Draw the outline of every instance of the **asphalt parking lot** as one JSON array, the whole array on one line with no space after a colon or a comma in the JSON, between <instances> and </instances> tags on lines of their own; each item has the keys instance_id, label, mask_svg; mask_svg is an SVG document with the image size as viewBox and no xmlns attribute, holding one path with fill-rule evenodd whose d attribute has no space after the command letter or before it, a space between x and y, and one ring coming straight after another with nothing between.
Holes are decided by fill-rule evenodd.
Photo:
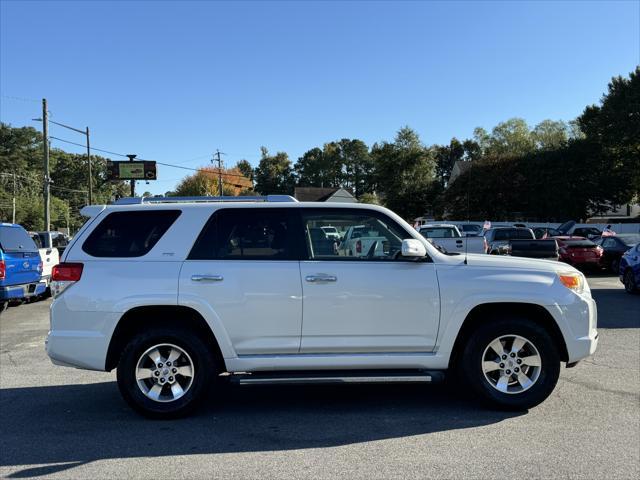
<instances>
[{"instance_id":1,"label":"asphalt parking lot","mask_svg":"<svg viewBox=\"0 0 640 480\"><path fill-rule=\"evenodd\" d=\"M589 279L599 310L600 345L595 355L572 369L563 369L557 389L545 403L525 413L507 413L487 410L442 385L406 386L400 385L263 387L230 387L222 397L214 397L195 417L169 422L145 420L132 412L120 398L113 373L89 372L53 366L44 353L43 342L48 326L48 300L10 309L0 317L0 476L12 478L41 477L64 478L331 478L494 478L582 478L635 479L640 477L640 295L627 295L615 277L598 276Z\"/></svg>"}]
</instances>

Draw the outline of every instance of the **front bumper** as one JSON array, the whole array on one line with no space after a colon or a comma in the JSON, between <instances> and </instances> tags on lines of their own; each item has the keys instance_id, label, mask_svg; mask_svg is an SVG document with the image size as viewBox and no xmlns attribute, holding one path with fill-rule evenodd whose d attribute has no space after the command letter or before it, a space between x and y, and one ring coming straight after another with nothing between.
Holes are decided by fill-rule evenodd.
<instances>
[{"instance_id":1,"label":"front bumper","mask_svg":"<svg viewBox=\"0 0 640 480\"><path fill-rule=\"evenodd\" d=\"M0 300L17 300L37 296L45 293L47 286L47 282L42 281L24 284L4 286L0 287Z\"/></svg>"},{"instance_id":2,"label":"front bumper","mask_svg":"<svg viewBox=\"0 0 640 480\"><path fill-rule=\"evenodd\" d=\"M583 295L576 295L574 301L568 305L556 306L554 315L563 335L567 349L569 364L577 362L593 354L597 347L598 342L597 319L597 306L595 300L589 296Z\"/></svg>"}]
</instances>

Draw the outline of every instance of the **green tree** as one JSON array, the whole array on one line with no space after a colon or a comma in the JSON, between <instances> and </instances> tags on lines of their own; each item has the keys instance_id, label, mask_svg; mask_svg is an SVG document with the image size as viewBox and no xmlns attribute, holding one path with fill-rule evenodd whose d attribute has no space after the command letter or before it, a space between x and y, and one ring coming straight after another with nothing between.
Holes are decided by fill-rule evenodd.
<instances>
[{"instance_id":1,"label":"green tree","mask_svg":"<svg viewBox=\"0 0 640 480\"><path fill-rule=\"evenodd\" d=\"M418 216L433 208L435 199L435 159L431 151L422 144L417 133L408 127L404 127L397 132L393 143L383 142L372 147L371 155L374 161L376 180L380 191L384 198L384 204L402 216L410 219Z\"/></svg>"},{"instance_id":2,"label":"green tree","mask_svg":"<svg viewBox=\"0 0 640 480\"><path fill-rule=\"evenodd\" d=\"M537 148L541 150L548 150L559 149L567 144L569 137L569 127L565 122L559 121L555 121L547 119L535 126L531 134Z\"/></svg>"},{"instance_id":3,"label":"green tree","mask_svg":"<svg viewBox=\"0 0 640 480\"><path fill-rule=\"evenodd\" d=\"M640 195L640 65L626 78L618 76L612 79L608 86L608 90L601 100L600 105L587 106L578 120L578 124L585 137L585 141L599 147L599 154L597 160L606 175L602 178L601 189L609 191L612 196L611 203L615 205L629 202L634 195Z\"/></svg>"},{"instance_id":4,"label":"green tree","mask_svg":"<svg viewBox=\"0 0 640 480\"><path fill-rule=\"evenodd\" d=\"M241 173L243 175L248 179L253 181L254 171L253 167L251 165L246 159L241 159L243 160L238 161L236 165L236 167Z\"/></svg>"},{"instance_id":5,"label":"green tree","mask_svg":"<svg viewBox=\"0 0 640 480\"><path fill-rule=\"evenodd\" d=\"M295 182L292 166L287 154L283 152L279 152L274 155L270 155L266 147L261 147L261 151L262 157L254 173L255 186L255 190L263 195L274 194L292 194Z\"/></svg>"},{"instance_id":6,"label":"green tree","mask_svg":"<svg viewBox=\"0 0 640 480\"><path fill-rule=\"evenodd\" d=\"M485 150L485 154L497 157L518 156L525 155L531 153L535 150L536 146L535 140L525 120L520 118L512 118L495 126L491 134L488 139L487 146Z\"/></svg>"}]
</instances>

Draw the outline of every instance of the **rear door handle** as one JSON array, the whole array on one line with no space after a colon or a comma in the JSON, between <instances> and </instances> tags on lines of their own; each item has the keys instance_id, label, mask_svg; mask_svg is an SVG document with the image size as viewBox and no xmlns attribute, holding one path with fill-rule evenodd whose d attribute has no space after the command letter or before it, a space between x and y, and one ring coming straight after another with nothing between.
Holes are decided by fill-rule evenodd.
<instances>
[{"instance_id":1,"label":"rear door handle","mask_svg":"<svg viewBox=\"0 0 640 480\"><path fill-rule=\"evenodd\" d=\"M218 282L223 281L223 277L224 276L220 275L199 274L195 275L192 275L191 278L192 281L203 282Z\"/></svg>"},{"instance_id":2,"label":"rear door handle","mask_svg":"<svg viewBox=\"0 0 640 480\"><path fill-rule=\"evenodd\" d=\"M307 275L305 278L306 281L310 283L319 283L336 282L338 278L334 275L320 274L315 274L313 275Z\"/></svg>"}]
</instances>

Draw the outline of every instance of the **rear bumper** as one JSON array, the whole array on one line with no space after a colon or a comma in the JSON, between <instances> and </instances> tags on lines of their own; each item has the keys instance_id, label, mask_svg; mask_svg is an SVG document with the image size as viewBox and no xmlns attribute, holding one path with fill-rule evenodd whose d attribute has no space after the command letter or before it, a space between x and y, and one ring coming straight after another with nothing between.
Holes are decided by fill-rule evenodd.
<instances>
[{"instance_id":1,"label":"rear bumper","mask_svg":"<svg viewBox=\"0 0 640 480\"><path fill-rule=\"evenodd\" d=\"M17 285L4 286L0 287L0 300L10 300L27 298L43 294L45 293L48 284L44 281L30 283Z\"/></svg>"}]
</instances>

